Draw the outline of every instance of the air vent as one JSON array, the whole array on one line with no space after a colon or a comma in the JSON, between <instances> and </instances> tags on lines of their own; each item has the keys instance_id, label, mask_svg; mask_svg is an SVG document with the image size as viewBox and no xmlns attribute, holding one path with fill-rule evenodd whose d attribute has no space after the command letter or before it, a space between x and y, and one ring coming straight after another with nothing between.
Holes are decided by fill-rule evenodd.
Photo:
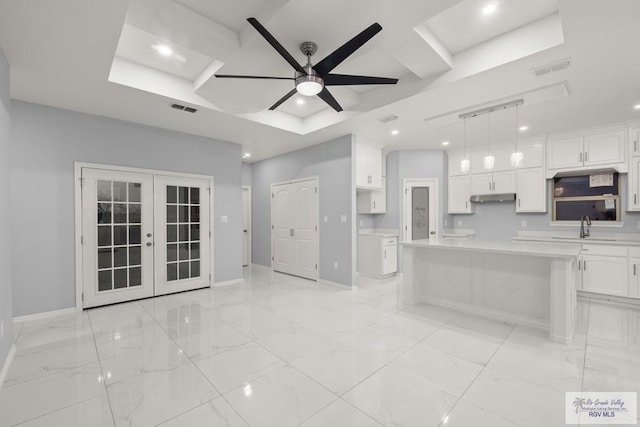
<instances>
[{"instance_id":1,"label":"air vent","mask_svg":"<svg viewBox=\"0 0 640 427\"><path fill-rule=\"evenodd\" d=\"M197 112L197 109L192 107L188 107L180 104L174 103L173 102L170 106L171 108L186 112L190 113L194 113Z\"/></svg>"},{"instance_id":2,"label":"air vent","mask_svg":"<svg viewBox=\"0 0 640 427\"><path fill-rule=\"evenodd\" d=\"M566 59L559 61L539 67L533 69L535 76L540 76L566 69L571 65L571 59Z\"/></svg>"},{"instance_id":3,"label":"air vent","mask_svg":"<svg viewBox=\"0 0 640 427\"><path fill-rule=\"evenodd\" d=\"M378 119L379 122L386 123L391 122L397 120L399 117L397 115L393 115L393 114Z\"/></svg>"}]
</instances>

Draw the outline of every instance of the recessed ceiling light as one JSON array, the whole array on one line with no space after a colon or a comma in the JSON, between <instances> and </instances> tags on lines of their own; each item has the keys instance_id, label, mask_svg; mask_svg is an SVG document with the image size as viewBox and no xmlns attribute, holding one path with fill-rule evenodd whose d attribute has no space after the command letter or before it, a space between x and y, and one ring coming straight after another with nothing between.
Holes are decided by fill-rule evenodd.
<instances>
[{"instance_id":1,"label":"recessed ceiling light","mask_svg":"<svg viewBox=\"0 0 640 427\"><path fill-rule=\"evenodd\" d=\"M444 146L448 146L450 142L448 141L443 141L442 144Z\"/></svg>"},{"instance_id":2,"label":"recessed ceiling light","mask_svg":"<svg viewBox=\"0 0 640 427\"><path fill-rule=\"evenodd\" d=\"M299 98L296 100L296 104L299 105L303 105L305 104L305 100L301 98Z\"/></svg>"},{"instance_id":3,"label":"recessed ceiling light","mask_svg":"<svg viewBox=\"0 0 640 427\"><path fill-rule=\"evenodd\" d=\"M399 134L399 131L397 130L392 130L391 132L392 136L393 134L394 136Z\"/></svg>"},{"instance_id":4,"label":"recessed ceiling light","mask_svg":"<svg viewBox=\"0 0 640 427\"><path fill-rule=\"evenodd\" d=\"M528 126L523 126L519 127L519 130L523 132L528 130Z\"/></svg>"},{"instance_id":5,"label":"recessed ceiling light","mask_svg":"<svg viewBox=\"0 0 640 427\"><path fill-rule=\"evenodd\" d=\"M249 158L251 157L251 153L247 152L245 152L242 156L242 158Z\"/></svg>"},{"instance_id":6,"label":"recessed ceiling light","mask_svg":"<svg viewBox=\"0 0 640 427\"><path fill-rule=\"evenodd\" d=\"M634 109L639 110L640 110L640 104L636 104L634 107Z\"/></svg>"},{"instance_id":7,"label":"recessed ceiling light","mask_svg":"<svg viewBox=\"0 0 640 427\"><path fill-rule=\"evenodd\" d=\"M492 3L487 5L482 9L482 13L486 15L489 15L494 13L495 12L497 8L496 4Z\"/></svg>"},{"instance_id":8,"label":"recessed ceiling light","mask_svg":"<svg viewBox=\"0 0 640 427\"><path fill-rule=\"evenodd\" d=\"M173 49L167 45L163 44L157 44L152 46L158 53L164 56L169 56L173 55Z\"/></svg>"}]
</instances>

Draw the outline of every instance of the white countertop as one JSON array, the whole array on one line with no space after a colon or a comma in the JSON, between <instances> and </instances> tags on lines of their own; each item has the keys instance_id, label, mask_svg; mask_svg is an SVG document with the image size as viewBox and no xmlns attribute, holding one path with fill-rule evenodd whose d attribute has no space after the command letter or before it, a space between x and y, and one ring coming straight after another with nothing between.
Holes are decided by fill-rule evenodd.
<instances>
[{"instance_id":1,"label":"white countertop","mask_svg":"<svg viewBox=\"0 0 640 427\"><path fill-rule=\"evenodd\" d=\"M640 246L640 233L595 233L592 231L590 236L585 238L579 238L578 234L569 232L555 232L521 231L511 239L515 242L536 242L559 243L565 244L570 243L579 245L588 244L610 245L617 246Z\"/></svg>"},{"instance_id":2,"label":"white countertop","mask_svg":"<svg viewBox=\"0 0 640 427\"><path fill-rule=\"evenodd\" d=\"M384 238L393 237L398 237L398 230L392 229L359 229L359 235L363 235L380 237Z\"/></svg>"},{"instance_id":3,"label":"white countertop","mask_svg":"<svg viewBox=\"0 0 640 427\"><path fill-rule=\"evenodd\" d=\"M529 255L545 257L576 257L580 254L581 248L580 244L573 245L564 243L556 244L544 242L515 242L493 241L438 239L426 239L400 243L404 246L419 248L437 248L480 252L503 253Z\"/></svg>"}]
</instances>

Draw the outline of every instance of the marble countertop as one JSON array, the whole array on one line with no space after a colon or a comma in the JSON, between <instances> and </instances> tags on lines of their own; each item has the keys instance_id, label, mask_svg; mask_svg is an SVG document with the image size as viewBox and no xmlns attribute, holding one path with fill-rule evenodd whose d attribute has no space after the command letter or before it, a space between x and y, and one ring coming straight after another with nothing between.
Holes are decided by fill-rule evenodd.
<instances>
[{"instance_id":1,"label":"marble countertop","mask_svg":"<svg viewBox=\"0 0 640 427\"><path fill-rule=\"evenodd\" d=\"M359 235L364 235L380 237L386 238L391 237L398 237L399 233L398 234L398 230L392 229L362 229L359 231Z\"/></svg>"},{"instance_id":2,"label":"marble countertop","mask_svg":"<svg viewBox=\"0 0 640 427\"><path fill-rule=\"evenodd\" d=\"M581 246L578 244L573 245L564 243L556 244L548 242L515 242L493 241L438 239L426 239L401 243L403 246L419 248L439 248L444 249L496 253L516 254L549 257L577 257L581 251Z\"/></svg>"}]
</instances>

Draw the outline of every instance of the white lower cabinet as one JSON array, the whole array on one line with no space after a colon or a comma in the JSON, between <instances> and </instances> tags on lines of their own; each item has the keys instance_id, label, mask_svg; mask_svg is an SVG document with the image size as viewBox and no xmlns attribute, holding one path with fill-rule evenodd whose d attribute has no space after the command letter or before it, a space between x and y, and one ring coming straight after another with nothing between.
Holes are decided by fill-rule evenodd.
<instances>
[{"instance_id":1,"label":"white lower cabinet","mask_svg":"<svg viewBox=\"0 0 640 427\"><path fill-rule=\"evenodd\" d=\"M391 237L372 234L373 235L360 235L358 241L358 271L361 276L372 277L377 278L397 272L397 237Z\"/></svg>"},{"instance_id":2,"label":"white lower cabinet","mask_svg":"<svg viewBox=\"0 0 640 427\"><path fill-rule=\"evenodd\" d=\"M605 256L599 255L583 254L581 258L582 278L582 290L584 291L624 297L629 296L628 287L629 280L627 275L628 267L627 257Z\"/></svg>"}]
</instances>

